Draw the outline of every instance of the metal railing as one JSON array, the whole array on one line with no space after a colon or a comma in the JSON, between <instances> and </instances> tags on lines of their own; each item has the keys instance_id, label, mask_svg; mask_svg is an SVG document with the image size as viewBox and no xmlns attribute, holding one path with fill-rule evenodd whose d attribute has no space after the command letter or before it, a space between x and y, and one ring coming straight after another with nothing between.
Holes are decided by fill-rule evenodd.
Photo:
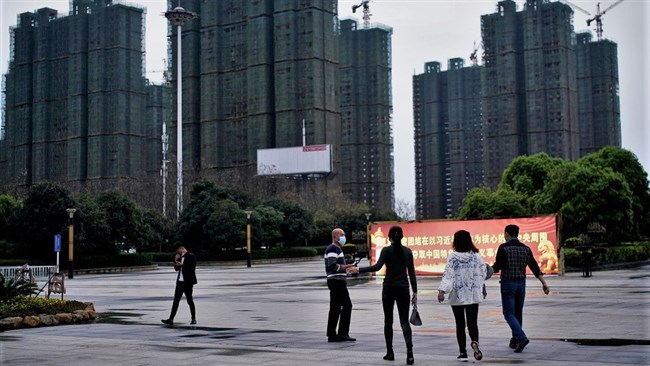
<instances>
[{"instance_id":1,"label":"metal railing","mask_svg":"<svg viewBox=\"0 0 650 366\"><path fill-rule=\"evenodd\" d=\"M47 280L51 274L55 273L56 268L55 264L50 266L28 266L34 279L43 279ZM10 267L5 265L4 267L0 267L0 272L4 277L6 279L14 279L16 276L16 272L20 273L24 270L22 266L14 266Z\"/></svg>"}]
</instances>

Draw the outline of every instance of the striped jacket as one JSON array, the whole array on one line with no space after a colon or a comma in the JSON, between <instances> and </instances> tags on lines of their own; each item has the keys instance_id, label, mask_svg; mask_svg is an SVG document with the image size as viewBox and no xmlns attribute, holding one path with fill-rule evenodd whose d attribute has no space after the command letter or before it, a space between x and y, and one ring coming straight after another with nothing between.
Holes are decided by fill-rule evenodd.
<instances>
[{"instance_id":1,"label":"striped jacket","mask_svg":"<svg viewBox=\"0 0 650 366\"><path fill-rule=\"evenodd\" d=\"M342 266L346 264L342 249L338 245L331 243L326 249L324 253L324 258L325 268L328 280L332 279L337 280L341 280L345 281L347 278L347 274L345 268Z\"/></svg>"}]
</instances>

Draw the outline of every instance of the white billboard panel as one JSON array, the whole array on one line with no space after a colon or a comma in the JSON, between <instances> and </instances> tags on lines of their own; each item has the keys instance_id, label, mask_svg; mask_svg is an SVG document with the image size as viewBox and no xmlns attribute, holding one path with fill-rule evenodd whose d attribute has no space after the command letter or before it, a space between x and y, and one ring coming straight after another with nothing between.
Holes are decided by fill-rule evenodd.
<instances>
[{"instance_id":1,"label":"white billboard panel","mask_svg":"<svg viewBox=\"0 0 650 366\"><path fill-rule=\"evenodd\" d=\"M283 175L306 174L329 174L332 170L332 151L330 144L316 145L282 148L268 149L257 149L257 175Z\"/></svg>"}]
</instances>

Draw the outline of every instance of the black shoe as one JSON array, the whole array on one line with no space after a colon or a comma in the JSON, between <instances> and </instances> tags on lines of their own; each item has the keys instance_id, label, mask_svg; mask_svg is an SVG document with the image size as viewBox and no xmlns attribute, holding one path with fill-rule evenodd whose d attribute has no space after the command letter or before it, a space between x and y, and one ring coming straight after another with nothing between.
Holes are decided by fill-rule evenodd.
<instances>
[{"instance_id":1,"label":"black shoe","mask_svg":"<svg viewBox=\"0 0 650 366\"><path fill-rule=\"evenodd\" d=\"M394 361L394 354L392 350L390 351L388 351L386 355L382 358L385 360Z\"/></svg>"},{"instance_id":2,"label":"black shoe","mask_svg":"<svg viewBox=\"0 0 650 366\"><path fill-rule=\"evenodd\" d=\"M509 348L514 349L517 347L517 343L515 339L513 338L511 338L509 342Z\"/></svg>"},{"instance_id":3,"label":"black shoe","mask_svg":"<svg viewBox=\"0 0 650 366\"><path fill-rule=\"evenodd\" d=\"M337 336L332 336L334 337L328 337L328 342L342 342L344 341Z\"/></svg>"},{"instance_id":4,"label":"black shoe","mask_svg":"<svg viewBox=\"0 0 650 366\"><path fill-rule=\"evenodd\" d=\"M523 351L523 350L529 343L529 339L526 338L519 342L518 342L516 347L514 351L515 353L519 353Z\"/></svg>"},{"instance_id":5,"label":"black shoe","mask_svg":"<svg viewBox=\"0 0 650 366\"><path fill-rule=\"evenodd\" d=\"M463 362L467 362L468 360L468 358L467 353L461 353L457 358L457 360Z\"/></svg>"},{"instance_id":6,"label":"black shoe","mask_svg":"<svg viewBox=\"0 0 650 366\"><path fill-rule=\"evenodd\" d=\"M481 360L483 357L481 350L480 350L478 342L472 341L471 343L471 347L473 350L474 354L474 358L477 360Z\"/></svg>"},{"instance_id":7,"label":"black shoe","mask_svg":"<svg viewBox=\"0 0 650 366\"><path fill-rule=\"evenodd\" d=\"M338 341L343 341L352 342L356 341L356 339L348 336L348 335L343 336L339 335L340 336L337 336Z\"/></svg>"},{"instance_id":8,"label":"black shoe","mask_svg":"<svg viewBox=\"0 0 650 366\"><path fill-rule=\"evenodd\" d=\"M407 358L406 362L409 366L410 365L414 364L414 359L413 352L411 347L408 347L407 350Z\"/></svg>"},{"instance_id":9,"label":"black shoe","mask_svg":"<svg viewBox=\"0 0 650 366\"><path fill-rule=\"evenodd\" d=\"M190 323L191 325L195 325L197 323L196 320L197 319L192 319Z\"/></svg>"},{"instance_id":10,"label":"black shoe","mask_svg":"<svg viewBox=\"0 0 650 366\"><path fill-rule=\"evenodd\" d=\"M169 325L173 325L174 323L172 319L164 319L160 321L163 323Z\"/></svg>"}]
</instances>

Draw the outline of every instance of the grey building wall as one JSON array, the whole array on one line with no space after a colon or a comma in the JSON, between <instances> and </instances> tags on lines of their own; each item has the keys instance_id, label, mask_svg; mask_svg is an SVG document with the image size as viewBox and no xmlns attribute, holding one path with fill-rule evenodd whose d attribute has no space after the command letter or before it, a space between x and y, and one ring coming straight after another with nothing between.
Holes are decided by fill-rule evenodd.
<instances>
[{"instance_id":1,"label":"grey building wall","mask_svg":"<svg viewBox=\"0 0 650 366\"><path fill-rule=\"evenodd\" d=\"M592 41L591 32L577 33L577 45L576 49L577 57L578 111L580 130L580 157L597 151L606 146L621 147L621 131L618 74L617 43L609 40Z\"/></svg>"},{"instance_id":2,"label":"grey building wall","mask_svg":"<svg viewBox=\"0 0 650 366\"><path fill-rule=\"evenodd\" d=\"M481 119L481 67L465 67L462 58L449 59L447 71L441 71L440 62L430 62L425 65L425 73L413 76L414 124L415 129L416 219L434 219L455 216L469 190L480 185L483 181L483 153Z\"/></svg>"},{"instance_id":3,"label":"grey building wall","mask_svg":"<svg viewBox=\"0 0 650 366\"><path fill-rule=\"evenodd\" d=\"M576 160L579 156L579 139L577 109L577 92L575 35L573 31L572 10L568 5L558 2L546 2L542 0L527 0L522 11L518 12L514 0L499 1L497 13L482 16L483 60L485 68L482 85L483 101L483 128L485 147L485 183L495 188L500 180L503 171L515 157L544 151L550 155L568 160Z\"/></svg>"},{"instance_id":4,"label":"grey building wall","mask_svg":"<svg viewBox=\"0 0 650 366\"><path fill-rule=\"evenodd\" d=\"M334 173L328 177L326 185L340 188L340 132L339 65L339 33L337 13L337 1L244 0L222 1L183 0L179 4L187 10L199 13L200 17L186 24L182 30L183 76L183 151L184 169L192 172L197 176L227 176L235 183L246 184L255 173L257 149L302 146L302 119L306 121L306 141L307 145L332 144ZM176 27L170 27L172 87L176 89ZM171 158L176 155L176 117L174 96L172 120L169 125ZM178 6L176 1L168 1L170 7Z\"/></svg>"},{"instance_id":5,"label":"grey building wall","mask_svg":"<svg viewBox=\"0 0 650 366\"><path fill-rule=\"evenodd\" d=\"M381 210L392 210L394 202L394 189L392 129L391 59L391 46L392 28L375 24L369 28L361 28L355 19L341 20L340 66L341 80L341 122L342 126L341 145L341 155L342 185L343 193L354 202L360 202Z\"/></svg>"},{"instance_id":6,"label":"grey building wall","mask_svg":"<svg viewBox=\"0 0 650 366\"><path fill-rule=\"evenodd\" d=\"M19 15L19 23L12 30L12 55L6 79L6 148L6 170L9 178L4 180L6 185L26 187L45 180L63 183L74 189L90 182L97 188L109 188L114 179L133 178L146 170L144 127L144 110L146 94L143 72L143 9L117 4L107 0L95 1L73 0L71 15L60 17L55 9L45 8Z\"/></svg>"}]
</instances>

